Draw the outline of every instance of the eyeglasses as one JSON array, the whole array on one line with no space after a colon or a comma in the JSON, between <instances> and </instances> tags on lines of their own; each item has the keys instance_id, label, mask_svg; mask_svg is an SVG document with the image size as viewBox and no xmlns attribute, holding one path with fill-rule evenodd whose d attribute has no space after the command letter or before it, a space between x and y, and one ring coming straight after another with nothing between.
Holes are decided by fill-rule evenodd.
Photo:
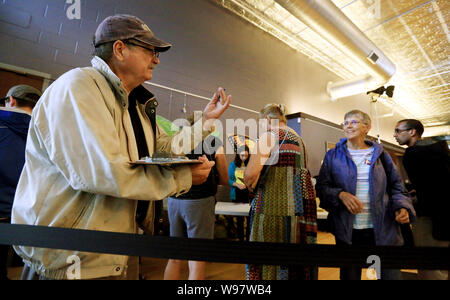
<instances>
[{"instance_id":1,"label":"eyeglasses","mask_svg":"<svg viewBox=\"0 0 450 300\"><path fill-rule=\"evenodd\" d=\"M352 126L356 126L356 124L362 123L361 121L353 120L349 121L345 121L343 124L344 127L348 127L351 123Z\"/></svg>"},{"instance_id":2,"label":"eyeglasses","mask_svg":"<svg viewBox=\"0 0 450 300\"><path fill-rule=\"evenodd\" d=\"M398 134L405 131L411 130L411 128L402 129L396 128L395 127L394 131L397 135Z\"/></svg>"},{"instance_id":3,"label":"eyeglasses","mask_svg":"<svg viewBox=\"0 0 450 300\"><path fill-rule=\"evenodd\" d=\"M159 56L160 52L159 52L154 49L143 46L129 41L122 41L126 44L127 44L143 48L151 52L153 57L159 58Z\"/></svg>"}]
</instances>

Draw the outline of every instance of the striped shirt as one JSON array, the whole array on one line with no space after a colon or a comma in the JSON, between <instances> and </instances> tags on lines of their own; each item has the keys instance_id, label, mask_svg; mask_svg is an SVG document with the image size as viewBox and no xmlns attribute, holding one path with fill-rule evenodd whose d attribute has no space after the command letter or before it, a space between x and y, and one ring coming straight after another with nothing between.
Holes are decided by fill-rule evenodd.
<instances>
[{"instance_id":1,"label":"striped shirt","mask_svg":"<svg viewBox=\"0 0 450 300\"><path fill-rule=\"evenodd\" d=\"M358 150L348 149L353 161L357 168L357 175L356 196L363 204L363 209L362 213L355 215L353 229L362 229L373 228L373 225L370 207L369 182L369 175L371 163L372 155L374 151L374 147L369 147L371 148Z\"/></svg>"}]
</instances>

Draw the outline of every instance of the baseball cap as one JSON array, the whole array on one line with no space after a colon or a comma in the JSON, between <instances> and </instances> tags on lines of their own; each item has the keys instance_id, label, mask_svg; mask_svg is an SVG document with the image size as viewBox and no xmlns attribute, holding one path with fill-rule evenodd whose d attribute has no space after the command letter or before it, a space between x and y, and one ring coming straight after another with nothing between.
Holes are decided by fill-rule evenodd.
<instances>
[{"instance_id":1,"label":"baseball cap","mask_svg":"<svg viewBox=\"0 0 450 300\"><path fill-rule=\"evenodd\" d=\"M2 102L9 98L11 96L14 98L36 103L42 95L42 93L37 89L28 85L16 85L11 88L8 92L5 98L1 98Z\"/></svg>"},{"instance_id":2,"label":"baseball cap","mask_svg":"<svg viewBox=\"0 0 450 300\"><path fill-rule=\"evenodd\" d=\"M102 44L118 40L134 39L143 43L154 47L159 52L164 52L170 49L172 45L156 37L147 25L143 21L136 17L130 15L120 14L118 15L110 16L101 22L96 31L94 37L94 46L96 47Z\"/></svg>"}]
</instances>

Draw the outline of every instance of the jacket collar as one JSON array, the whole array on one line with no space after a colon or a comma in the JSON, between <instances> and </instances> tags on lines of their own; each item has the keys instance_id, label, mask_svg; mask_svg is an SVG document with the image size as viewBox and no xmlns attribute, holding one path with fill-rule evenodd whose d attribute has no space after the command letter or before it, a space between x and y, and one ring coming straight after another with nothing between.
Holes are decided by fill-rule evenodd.
<instances>
[{"instance_id":1,"label":"jacket collar","mask_svg":"<svg viewBox=\"0 0 450 300\"><path fill-rule=\"evenodd\" d=\"M378 158L384 150L382 145L379 144L371 141L369 140L365 140L365 143L370 146L374 148L374 150L373 157L374 157ZM348 156L350 156L349 152L348 151L347 142L348 142L347 138L342 138L336 146L336 149L343 152Z\"/></svg>"},{"instance_id":2,"label":"jacket collar","mask_svg":"<svg viewBox=\"0 0 450 300\"><path fill-rule=\"evenodd\" d=\"M120 79L117 76L110 68L108 64L98 56L95 56L91 61L92 66L104 76L108 83L111 87L116 96L120 99L122 103L127 104L127 94Z\"/></svg>"},{"instance_id":3,"label":"jacket collar","mask_svg":"<svg viewBox=\"0 0 450 300\"><path fill-rule=\"evenodd\" d=\"M0 107L0 110L5 111L9 111L14 113L18 113L25 114L30 116L32 115L28 112L19 108L2 107Z\"/></svg>"},{"instance_id":4,"label":"jacket collar","mask_svg":"<svg viewBox=\"0 0 450 300\"><path fill-rule=\"evenodd\" d=\"M0 128L7 128L13 131L22 136L26 136L28 131L29 123L32 117L28 113L22 110L14 108L8 108L2 107L0 110Z\"/></svg>"},{"instance_id":5,"label":"jacket collar","mask_svg":"<svg viewBox=\"0 0 450 300\"><path fill-rule=\"evenodd\" d=\"M141 85L137 87L130 93L129 97L134 97L137 101L139 103L145 105L148 101L153 99L155 98L153 94L144 87L144 86Z\"/></svg>"}]
</instances>

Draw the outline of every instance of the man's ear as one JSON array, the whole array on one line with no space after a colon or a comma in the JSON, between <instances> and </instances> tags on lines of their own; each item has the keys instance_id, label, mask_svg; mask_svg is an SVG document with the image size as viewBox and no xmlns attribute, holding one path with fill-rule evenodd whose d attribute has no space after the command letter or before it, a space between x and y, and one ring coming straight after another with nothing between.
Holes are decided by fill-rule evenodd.
<instances>
[{"instance_id":1,"label":"man's ear","mask_svg":"<svg viewBox=\"0 0 450 300\"><path fill-rule=\"evenodd\" d=\"M125 43L122 42L124 41L118 40L113 44L113 56L120 61L123 61L124 59L124 50L125 52L127 47L126 47Z\"/></svg>"},{"instance_id":2,"label":"man's ear","mask_svg":"<svg viewBox=\"0 0 450 300\"><path fill-rule=\"evenodd\" d=\"M9 101L6 101L5 104L7 107L16 107L17 103L16 99L15 99L11 96L9 96Z\"/></svg>"}]
</instances>

